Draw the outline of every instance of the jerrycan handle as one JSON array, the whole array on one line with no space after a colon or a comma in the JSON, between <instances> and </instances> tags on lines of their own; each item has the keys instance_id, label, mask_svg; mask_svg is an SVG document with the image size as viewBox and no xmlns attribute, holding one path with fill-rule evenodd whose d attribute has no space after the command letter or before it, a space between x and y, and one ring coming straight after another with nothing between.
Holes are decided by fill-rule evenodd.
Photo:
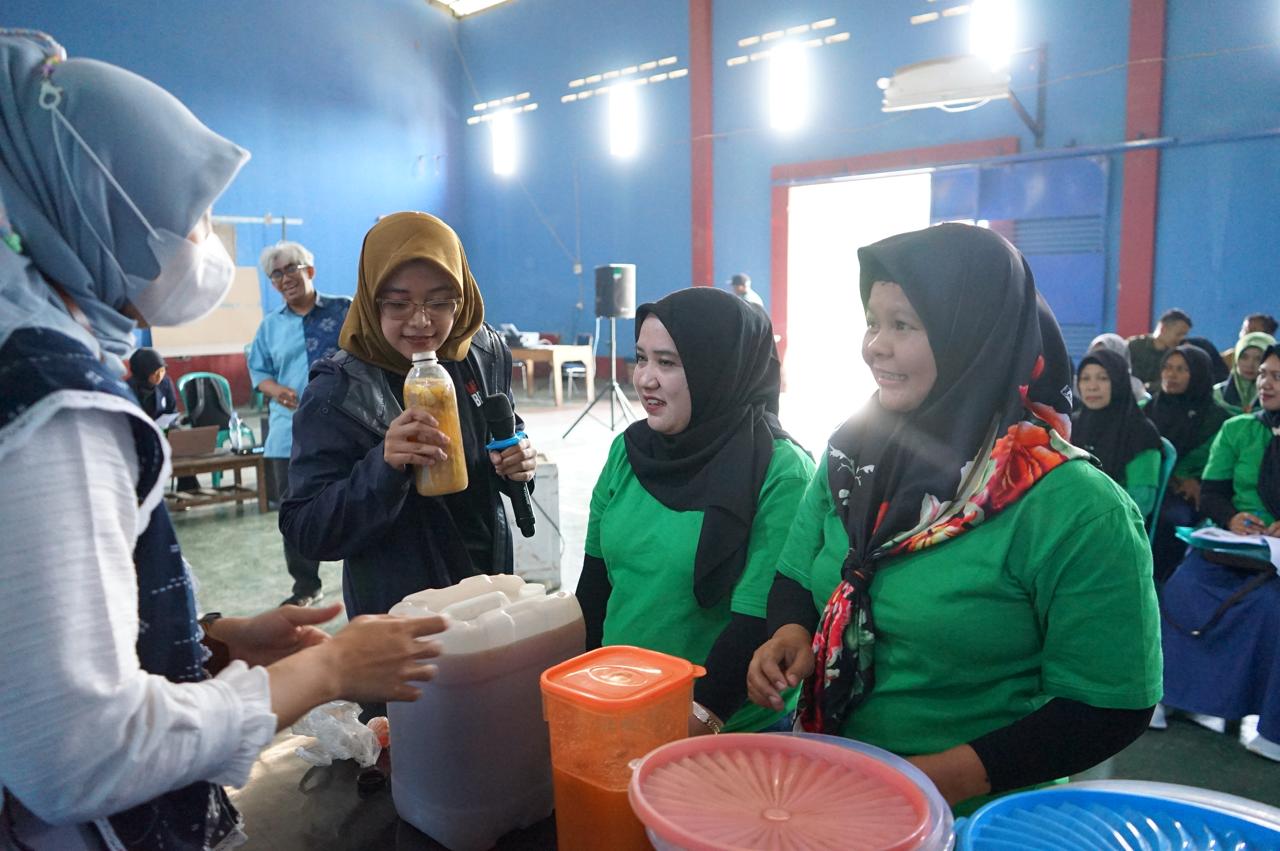
<instances>
[{"instance_id":1,"label":"jerrycan handle","mask_svg":"<svg viewBox=\"0 0 1280 851\"><path fill-rule=\"evenodd\" d=\"M500 609L508 603L509 597L500 591L493 591L472 598L461 600L442 609L439 613L455 620L470 621L487 611Z\"/></svg>"}]
</instances>

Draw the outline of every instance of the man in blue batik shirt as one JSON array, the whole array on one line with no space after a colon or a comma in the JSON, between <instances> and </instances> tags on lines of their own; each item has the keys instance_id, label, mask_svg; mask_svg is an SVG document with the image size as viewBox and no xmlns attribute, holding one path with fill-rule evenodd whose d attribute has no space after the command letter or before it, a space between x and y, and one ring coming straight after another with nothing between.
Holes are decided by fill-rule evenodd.
<instances>
[{"instance_id":1,"label":"man in blue batik shirt","mask_svg":"<svg viewBox=\"0 0 1280 851\"><path fill-rule=\"evenodd\" d=\"M348 297L318 294L314 287L314 258L311 252L296 242L280 242L266 248L260 258L261 269L286 302L281 307L266 313L250 349L249 368L252 383L269 401L269 428L264 450L266 462L268 492L277 504L287 483L292 440L292 417L307 381L311 364L337 351L339 334L352 300ZM305 558L284 539L285 560L293 582L292 592L283 604L309 606L323 599L317 561Z\"/></svg>"}]
</instances>

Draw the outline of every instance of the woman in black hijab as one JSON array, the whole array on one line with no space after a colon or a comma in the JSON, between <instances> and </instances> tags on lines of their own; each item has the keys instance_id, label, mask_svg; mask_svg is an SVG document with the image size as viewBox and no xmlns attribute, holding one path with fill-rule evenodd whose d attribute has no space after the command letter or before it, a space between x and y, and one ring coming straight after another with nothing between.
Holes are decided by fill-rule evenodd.
<instances>
[{"instance_id":1,"label":"woman in black hijab","mask_svg":"<svg viewBox=\"0 0 1280 851\"><path fill-rule=\"evenodd\" d=\"M1167 352L1162 359L1160 385L1144 412L1165 439L1172 443L1178 456L1160 511L1153 543L1154 570L1157 582L1165 580L1181 560L1185 547L1176 536L1176 526L1194 526L1202 517L1199 509L1201 476L1207 462L1213 439L1229 415L1213 399L1213 374L1209 355L1195 345L1185 343Z\"/></svg>"},{"instance_id":2,"label":"woman in black hijab","mask_svg":"<svg viewBox=\"0 0 1280 851\"><path fill-rule=\"evenodd\" d=\"M807 678L800 718L807 729L847 736L905 755L931 778L950 803L974 809L985 795L1060 778L1104 760L1141 734L1161 693L1158 618L1142 519L1118 486L1069 443L1072 374L1058 324L1037 294L1030 268L1018 252L995 232L964 225L946 224L886 239L859 251L861 293L868 320L861 353L878 384L878 393L831 436L823 464L798 511L770 595L767 615L772 638L756 652L749 670L748 693L757 704L778 706L779 690Z\"/></svg>"},{"instance_id":3,"label":"woman in black hijab","mask_svg":"<svg viewBox=\"0 0 1280 851\"><path fill-rule=\"evenodd\" d=\"M141 408L155 421L163 415L176 412L177 408L176 392L172 380L166 374L166 365L160 353L154 349L144 347L136 350L129 359L130 373L127 382L137 397Z\"/></svg>"},{"instance_id":4,"label":"woman in black hijab","mask_svg":"<svg viewBox=\"0 0 1280 851\"><path fill-rule=\"evenodd\" d=\"M745 704L745 672L753 650L765 639L764 608L776 560L814 465L778 424L779 365L770 322L764 312L728 293L709 287L678 291L637 310L636 369L632 379L647 415L615 440L592 497L583 571L577 593L588 623L588 645L631 644L676 655L707 667L708 675L697 682L691 734L717 730L756 730L776 725L782 712Z\"/></svg>"},{"instance_id":5,"label":"woman in black hijab","mask_svg":"<svg viewBox=\"0 0 1280 851\"><path fill-rule=\"evenodd\" d=\"M1095 456L1106 473L1129 493L1145 518L1154 510L1161 460L1160 435L1155 427L1144 415L1134 399L1130 371L1125 357L1107 349L1099 349L1088 353L1077 368L1077 387L1083 405L1073 416L1072 442Z\"/></svg>"}]
</instances>

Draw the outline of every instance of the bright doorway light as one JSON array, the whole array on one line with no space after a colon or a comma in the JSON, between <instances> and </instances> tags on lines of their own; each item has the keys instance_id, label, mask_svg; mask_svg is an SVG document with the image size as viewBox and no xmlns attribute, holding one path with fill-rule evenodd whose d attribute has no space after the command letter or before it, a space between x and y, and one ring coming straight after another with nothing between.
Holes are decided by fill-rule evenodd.
<instances>
[{"instance_id":1,"label":"bright doorway light","mask_svg":"<svg viewBox=\"0 0 1280 851\"><path fill-rule=\"evenodd\" d=\"M635 84L620 84L611 88L609 94L608 114L609 148L612 155L619 158L630 158L636 154L639 146L640 124L638 96Z\"/></svg>"},{"instance_id":2,"label":"bright doorway light","mask_svg":"<svg viewBox=\"0 0 1280 851\"><path fill-rule=\"evenodd\" d=\"M493 173L500 176L509 176L515 173L517 158L517 146L516 129L513 110L505 110L493 115L489 123L492 133Z\"/></svg>"},{"instance_id":3,"label":"bright doorway light","mask_svg":"<svg viewBox=\"0 0 1280 851\"><path fill-rule=\"evenodd\" d=\"M993 69L1006 67L1015 48L1017 24L1014 0L974 0L970 15L970 53L987 61Z\"/></svg>"},{"instance_id":4,"label":"bright doorway light","mask_svg":"<svg viewBox=\"0 0 1280 851\"><path fill-rule=\"evenodd\" d=\"M787 388L781 400L782 425L811 451L820 452L831 432L869 400L877 388L860 355L866 318L860 298L857 249L891 235L928 227L931 207L931 173L920 172L871 176L864 178L789 188L787 231L787 337L783 372Z\"/></svg>"},{"instance_id":5,"label":"bright doorway light","mask_svg":"<svg viewBox=\"0 0 1280 851\"><path fill-rule=\"evenodd\" d=\"M794 132L804 125L808 116L810 78L807 51L800 43L783 43L773 50L770 56L768 71L768 97L770 125L774 130L785 133Z\"/></svg>"}]
</instances>

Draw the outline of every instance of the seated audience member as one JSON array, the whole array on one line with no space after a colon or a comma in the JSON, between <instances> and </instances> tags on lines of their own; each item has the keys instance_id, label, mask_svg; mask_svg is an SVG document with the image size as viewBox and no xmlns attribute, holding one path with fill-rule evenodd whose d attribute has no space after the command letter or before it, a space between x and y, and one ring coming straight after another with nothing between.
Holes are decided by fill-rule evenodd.
<instances>
[{"instance_id":1,"label":"seated audience member","mask_svg":"<svg viewBox=\"0 0 1280 851\"><path fill-rule=\"evenodd\" d=\"M1127 363L1121 355L1106 349L1097 349L1085 355L1077 370L1077 386L1082 404L1081 410L1073 415L1072 442L1095 456L1106 473L1126 490L1145 518L1154 508L1159 481L1162 447L1157 429L1142 413L1131 393Z\"/></svg>"},{"instance_id":2,"label":"seated audience member","mask_svg":"<svg viewBox=\"0 0 1280 851\"><path fill-rule=\"evenodd\" d=\"M488 428L478 403L491 393L510 395L511 355L498 333L485 323L483 300L457 235L445 222L424 212L400 212L382 218L366 235L361 253L356 295L341 332L338 355L315 363L294 418L288 493L280 510L280 526L287 539L307 558L344 561L343 592L349 614L383 613L407 595L428 588L445 588L470 575L513 572L512 536L500 495L505 480L531 481L536 456L527 438L499 454L486 451ZM430 415L420 410L404 411L403 384L415 352L435 351L456 388L463 445L453 447ZM459 452L465 454L469 483L465 491L438 497L421 496L413 486L413 468Z\"/></svg>"},{"instance_id":3,"label":"seated audience member","mask_svg":"<svg viewBox=\"0 0 1280 851\"><path fill-rule=\"evenodd\" d=\"M1135 402L1140 406L1144 405L1150 400L1151 396L1143 382L1136 376L1132 374L1130 351L1124 338L1114 333L1104 333L1094 338L1089 345L1088 352L1092 352L1100 348L1112 351L1120 355L1125 360L1125 368Z\"/></svg>"},{"instance_id":4,"label":"seated audience member","mask_svg":"<svg viewBox=\"0 0 1280 851\"><path fill-rule=\"evenodd\" d=\"M1180 309L1169 309L1162 314L1155 329L1151 334L1141 335L1129 338L1128 343L1132 373L1137 377L1153 392L1160 378L1162 359L1165 353L1179 345L1189 332L1192 325L1191 317Z\"/></svg>"},{"instance_id":5,"label":"seated audience member","mask_svg":"<svg viewBox=\"0 0 1280 851\"><path fill-rule=\"evenodd\" d=\"M165 362L159 352L151 348L139 348L129 358L130 374L127 382L142 408L154 421L166 414L177 413L177 394L172 379L167 376Z\"/></svg>"},{"instance_id":6,"label":"seated audience member","mask_svg":"<svg viewBox=\"0 0 1280 851\"><path fill-rule=\"evenodd\" d=\"M1266 554L1261 554L1255 564L1226 564L1212 552L1193 547L1163 587L1165 676L1165 706L1230 720L1259 714L1258 735L1246 745L1250 750L1280 762L1280 584ZM1280 348L1273 345L1265 351L1258 378L1258 411L1228 419L1215 439L1203 477L1201 509L1217 526L1242 535L1280 537Z\"/></svg>"},{"instance_id":7,"label":"seated audience member","mask_svg":"<svg viewBox=\"0 0 1280 851\"><path fill-rule=\"evenodd\" d=\"M1256 332L1260 332L1275 337L1279 326L1275 317L1268 314L1256 313L1246 316L1242 323L1240 337ZM1234 347L1219 353L1229 368L1234 366L1235 351Z\"/></svg>"},{"instance_id":8,"label":"seated audience member","mask_svg":"<svg viewBox=\"0 0 1280 851\"><path fill-rule=\"evenodd\" d=\"M162 434L122 380L137 320L161 327L189 322L215 309L230 289L235 265L211 230L210 212L249 154L210 130L168 92L129 71L95 60L70 59L51 37L30 31L0 31L0 482L0 790L0 847L7 849L193 849L238 847L245 827L223 786L245 784L260 750L309 709L331 700L413 699L434 670L421 662L439 651L415 638L444 628L441 618L420 624L392 617L356 619L331 638L316 627L340 610L282 607L252 618L197 618L190 575L162 498L170 470Z\"/></svg>"},{"instance_id":9,"label":"seated audience member","mask_svg":"<svg viewBox=\"0 0 1280 851\"><path fill-rule=\"evenodd\" d=\"M760 705L780 707L780 689L807 679L801 719L807 730L845 736L903 754L933 780L948 802L968 812L989 795L1065 777L1108 758L1141 734L1162 691L1158 614L1143 521L1123 490L1068 441L1072 374L1060 329L1036 291L1030 268L1017 250L991 230L947 223L859 249L860 291L868 320L861 352L879 392L835 432L799 509L779 564L766 611L772 638L757 651L749 669L749 694Z\"/></svg>"},{"instance_id":10,"label":"seated audience member","mask_svg":"<svg viewBox=\"0 0 1280 851\"><path fill-rule=\"evenodd\" d=\"M785 710L746 703L746 671L753 652L766 639L765 608L774 568L814 466L778 423L779 363L768 317L746 300L705 286L679 291L638 309L634 384L647 415L615 439L592 496L582 578L577 591L588 626L588 645L631 644L675 655L706 667L708 674L696 682L690 733L760 730L776 725Z\"/></svg>"},{"instance_id":11,"label":"seated audience member","mask_svg":"<svg viewBox=\"0 0 1280 851\"><path fill-rule=\"evenodd\" d=\"M1214 385L1214 400L1232 415L1252 412L1258 395L1257 380L1263 353L1276 342L1272 335L1261 332L1252 332L1244 334L1237 343L1233 353L1231 373L1227 380Z\"/></svg>"},{"instance_id":12,"label":"seated audience member","mask_svg":"<svg viewBox=\"0 0 1280 851\"><path fill-rule=\"evenodd\" d=\"M1200 481L1214 437L1229 415L1214 402L1209 357L1203 350L1185 343L1165 353L1162 366L1160 387L1144 410L1164 438L1170 441L1177 452L1178 457L1163 500L1153 543L1154 570L1157 581L1164 581L1180 560L1185 546L1175 535L1176 526L1193 526L1202 518L1199 509Z\"/></svg>"}]
</instances>

